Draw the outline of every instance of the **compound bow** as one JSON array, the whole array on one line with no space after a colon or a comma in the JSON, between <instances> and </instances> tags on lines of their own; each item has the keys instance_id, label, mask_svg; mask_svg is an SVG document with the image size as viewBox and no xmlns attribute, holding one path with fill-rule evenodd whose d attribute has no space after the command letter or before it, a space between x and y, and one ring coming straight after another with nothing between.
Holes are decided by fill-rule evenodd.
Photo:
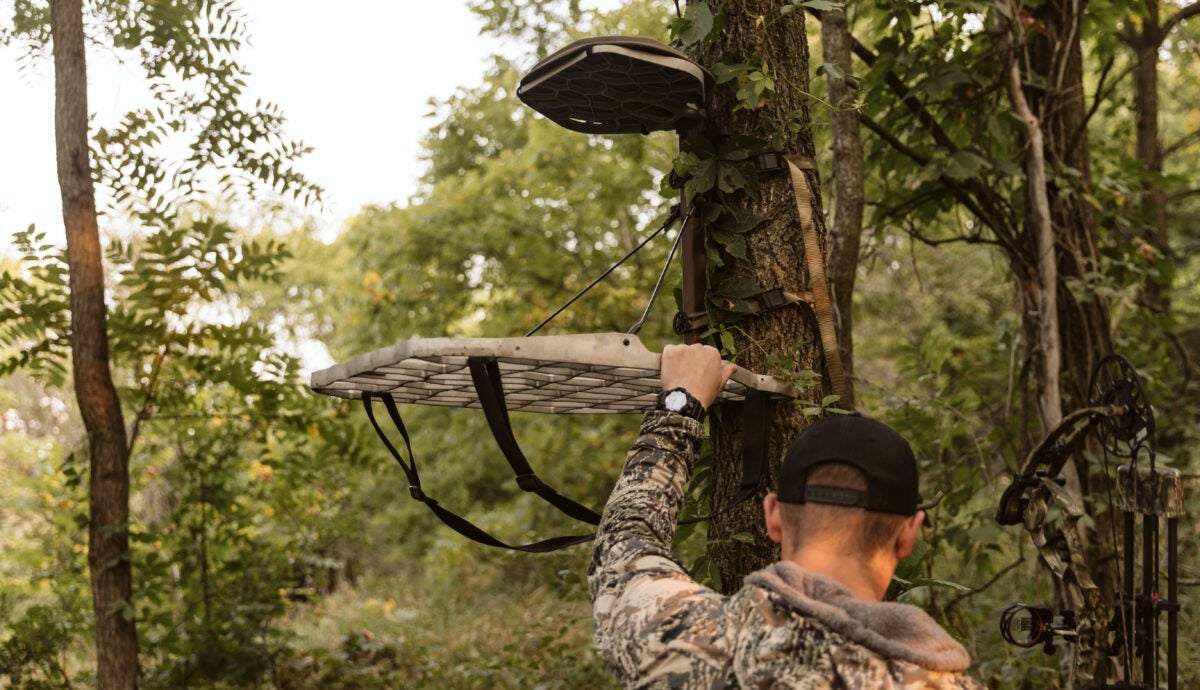
<instances>
[{"instance_id":1,"label":"compound bow","mask_svg":"<svg viewBox=\"0 0 1200 690\"><path fill-rule=\"evenodd\" d=\"M1154 451L1154 416L1140 378L1127 359L1113 354L1099 363L1091 379L1089 405L1068 415L1025 459L1001 497L995 519L1002 525L1024 524L1040 556L1059 581L1063 607L1059 610L1017 603L1007 608L1001 616L1001 632L1007 642L1026 648L1041 645L1047 654L1055 652L1055 638L1074 645L1071 674L1073 687L1104 689L1158 689L1162 680L1169 690L1176 689L1177 521L1183 515L1182 484L1178 470L1156 467ZM1093 578L1079 521L1085 514L1082 498L1067 487L1062 472L1066 462L1093 431L1104 453L1106 472L1110 455L1129 460L1116 472L1117 506L1124 515L1121 568L1122 591L1112 600L1112 616L1105 610L1106 600ZM1165 598L1159 595L1159 517L1168 518L1168 592ZM1135 520L1142 518L1141 584L1135 584ZM1166 670L1160 668L1159 618L1167 613ZM1058 508L1058 525L1050 519L1052 505ZM1120 674L1115 684L1107 679ZM1145 455L1147 465L1137 463Z\"/></svg>"}]
</instances>

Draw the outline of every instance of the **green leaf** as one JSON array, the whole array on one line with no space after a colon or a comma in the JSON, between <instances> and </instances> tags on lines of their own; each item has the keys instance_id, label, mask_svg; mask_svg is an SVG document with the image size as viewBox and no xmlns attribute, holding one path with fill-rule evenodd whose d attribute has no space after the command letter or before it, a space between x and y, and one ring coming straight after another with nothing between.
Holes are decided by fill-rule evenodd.
<instances>
[{"instance_id":1,"label":"green leaf","mask_svg":"<svg viewBox=\"0 0 1200 690\"><path fill-rule=\"evenodd\" d=\"M716 84L723 84L742 78L740 77L752 68L744 63L732 63L718 62L712 66L710 70L714 76Z\"/></svg>"},{"instance_id":2,"label":"green leaf","mask_svg":"<svg viewBox=\"0 0 1200 690\"><path fill-rule=\"evenodd\" d=\"M930 77L922 86L922 90L936 98L944 97L948 91L960 84L970 83L971 80L967 73L959 69L946 69Z\"/></svg>"},{"instance_id":3,"label":"green leaf","mask_svg":"<svg viewBox=\"0 0 1200 690\"><path fill-rule=\"evenodd\" d=\"M747 245L745 239L742 235L718 230L710 230L708 234L709 239L720 245L727 253L736 258L743 260L747 260Z\"/></svg>"},{"instance_id":4,"label":"green leaf","mask_svg":"<svg viewBox=\"0 0 1200 690\"><path fill-rule=\"evenodd\" d=\"M724 281L713 289L714 298L721 297L747 299L761 294L764 290L754 279L742 276L735 276Z\"/></svg>"},{"instance_id":5,"label":"green leaf","mask_svg":"<svg viewBox=\"0 0 1200 690\"><path fill-rule=\"evenodd\" d=\"M721 330L719 333L719 337L721 344L722 353L729 359L737 355L737 349L732 334L726 330Z\"/></svg>"},{"instance_id":6,"label":"green leaf","mask_svg":"<svg viewBox=\"0 0 1200 690\"><path fill-rule=\"evenodd\" d=\"M952 179L959 180L966 180L977 176L982 172L991 168L989 161L978 154L967 150L958 150L941 163L941 169L944 174Z\"/></svg>"},{"instance_id":7,"label":"green leaf","mask_svg":"<svg viewBox=\"0 0 1200 690\"><path fill-rule=\"evenodd\" d=\"M715 186L717 181L718 165L715 159L707 159L699 162L692 171L692 175L685 183L684 191L687 198L691 199L698 195L712 190Z\"/></svg>"},{"instance_id":8,"label":"green leaf","mask_svg":"<svg viewBox=\"0 0 1200 690\"><path fill-rule=\"evenodd\" d=\"M671 27L679 41L685 49L704 41L712 31L714 26L714 17L712 11L706 2L688 5L682 18L676 20Z\"/></svg>"},{"instance_id":9,"label":"green leaf","mask_svg":"<svg viewBox=\"0 0 1200 690\"><path fill-rule=\"evenodd\" d=\"M756 177L755 172L735 163L724 163L718 166L717 187L723 193L730 194L750 188Z\"/></svg>"},{"instance_id":10,"label":"green leaf","mask_svg":"<svg viewBox=\"0 0 1200 690\"><path fill-rule=\"evenodd\" d=\"M973 591L971 587L958 583L947 580L936 578L929 578L919 577L908 581L911 588L926 586L931 587L940 587L962 592L968 592Z\"/></svg>"},{"instance_id":11,"label":"green leaf","mask_svg":"<svg viewBox=\"0 0 1200 690\"><path fill-rule=\"evenodd\" d=\"M769 220L769 217L759 215L745 209L732 209L729 213L725 214L717 221L713 223L710 227L721 232L743 235L755 230Z\"/></svg>"},{"instance_id":12,"label":"green leaf","mask_svg":"<svg viewBox=\"0 0 1200 690\"><path fill-rule=\"evenodd\" d=\"M782 15L799 8L806 8L821 12L841 9L844 7L844 3L831 0L796 0L780 9Z\"/></svg>"}]
</instances>

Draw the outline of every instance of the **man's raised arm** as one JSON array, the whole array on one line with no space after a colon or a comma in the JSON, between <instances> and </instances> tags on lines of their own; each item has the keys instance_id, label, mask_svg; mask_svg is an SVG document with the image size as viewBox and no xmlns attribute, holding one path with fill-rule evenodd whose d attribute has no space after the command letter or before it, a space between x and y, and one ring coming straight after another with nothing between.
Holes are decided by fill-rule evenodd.
<instances>
[{"instance_id":1,"label":"man's raised arm","mask_svg":"<svg viewBox=\"0 0 1200 690\"><path fill-rule=\"evenodd\" d=\"M692 580L672 552L672 541L695 455L703 438L703 426L690 405L675 413L669 395L661 396L658 408L645 414L638 439L630 449L624 469L604 510L589 570L589 585L594 600L595 638L598 651L626 685L669 675L712 662L695 656L698 648L720 653L724 631L712 625L714 610L724 605L722 597ZM712 404L737 366L722 363L718 350L704 345L665 347L662 359L662 384L665 392L681 388L705 410Z\"/></svg>"}]
</instances>

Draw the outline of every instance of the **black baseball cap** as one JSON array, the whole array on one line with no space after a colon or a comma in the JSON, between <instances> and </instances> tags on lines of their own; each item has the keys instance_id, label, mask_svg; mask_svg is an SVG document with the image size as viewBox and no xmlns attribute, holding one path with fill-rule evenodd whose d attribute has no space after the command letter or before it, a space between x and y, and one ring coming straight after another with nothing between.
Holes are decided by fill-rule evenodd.
<instances>
[{"instance_id":1,"label":"black baseball cap","mask_svg":"<svg viewBox=\"0 0 1200 690\"><path fill-rule=\"evenodd\" d=\"M811 502L864 508L869 511L906 515L933 507L942 499L941 491L930 502L919 502L919 481L916 461L909 443L889 426L873 419L853 414L829 417L818 421L798 434L786 453L780 470L778 500L783 503L796 504ZM807 485L807 475L812 468L820 464L834 461L850 464L861 470L867 477L867 491L838 487Z\"/></svg>"}]
</instances>

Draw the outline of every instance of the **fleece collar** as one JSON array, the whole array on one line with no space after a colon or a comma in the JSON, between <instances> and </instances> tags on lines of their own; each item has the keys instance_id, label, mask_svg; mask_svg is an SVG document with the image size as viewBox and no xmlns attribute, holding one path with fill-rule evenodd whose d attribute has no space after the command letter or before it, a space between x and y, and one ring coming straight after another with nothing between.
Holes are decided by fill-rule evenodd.
<instances>
[{"instance_id":1,"label":"fleece collar","mask_svg":"<svg viewBox=\"0 0 1200 690\"><path fill-rule=\"evenodd\" d=\"M970 658L966 650L923 610L913 605L893 602L872 602L855 598L846 587L828 578L811 573L788 561L781 561L747 576L744 583L764 588L777 594L802 615L816 619L833 631L886 657L908 661L934 671L958 672L969 668Z\"/></svg>"}]
</instances>

